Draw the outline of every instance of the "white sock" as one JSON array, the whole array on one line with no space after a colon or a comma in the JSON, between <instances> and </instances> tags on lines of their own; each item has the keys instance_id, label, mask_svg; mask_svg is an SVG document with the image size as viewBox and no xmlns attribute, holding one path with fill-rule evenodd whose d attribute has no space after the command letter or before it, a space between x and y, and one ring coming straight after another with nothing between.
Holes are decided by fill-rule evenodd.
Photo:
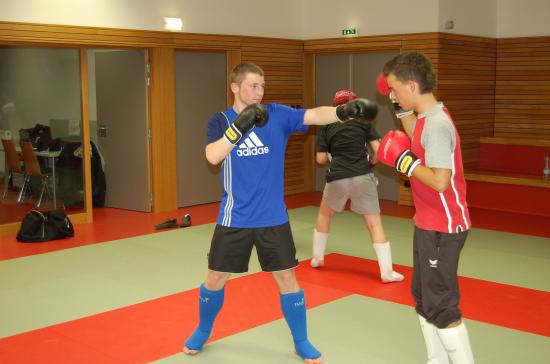
<instances>
[{"instance_id":1,"label":"white sock","mask_svg":"<svg viewBox=\"0 0 550 364\"><path fill-rule=\"evenodd\" d=\"M391 252L390 241L382 243L376 243L372 244L377 257L378 262L380 270L381 279L384 283L400 281L404 280L404 276L397 272L393 271L392 262L392 257Z\"/></svg>"},{"instance_id":2,"label":"white sock","mask_svg":"<svg viewBox=\"0 0 550 364\"><path fill-rule=\"evenodd\" d=\"M444 347L438 335L437 327L430 323L426 321L425 317L418 315L421 328L425 342L428 359L427 364L449 364L449 361L446 349Z\"/></svg>"},{"instance_id":3,"label":"white sock","mask_svg":"<svg viewBox=\"0 0 550 364\"><path fill-rule=\"evenodd\" d=\"M451 328L438 329L437 331L443 345L453 364L474 364L474 359L465 323L462 320L461 324L455 327Z\"/></svg>"},{"instance_id":4,"label":"white sock","mask_svg":"<svg viewBox=\"0 0 550 364\"><path fill-rule=\"evenodd\" d=\"M310 265L313 267L319 267L324 265L324 256L328 238L328 233L318 232L314 227L313 242L313 257L311 260Z\"/></svg>"}]
</instances>

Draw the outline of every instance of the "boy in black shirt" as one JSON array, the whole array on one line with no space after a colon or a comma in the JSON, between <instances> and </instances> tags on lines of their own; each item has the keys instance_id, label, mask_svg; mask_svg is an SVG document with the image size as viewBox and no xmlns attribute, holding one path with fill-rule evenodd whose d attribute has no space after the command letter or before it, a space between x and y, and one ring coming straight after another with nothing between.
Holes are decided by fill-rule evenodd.
<instances>
[{"instance_id":1,"label":"boy in black shirt","mask_svg":"<svg viewBox=\"0 0 550 364\"><path fill-rule=\"evenodd\" d=\"M326 176L326 183L313 237L313 257L310 264L316 268L324 265L324 256L332 217L335 211L340 212L344 209L347 200L351 199L351 210L364 216L365 223L368 229L379 264L381 279L383 283L402 281L405 277L393 270L390 244L387 240L381 220L377 188L378 180L372 171L371 162L376 163L376 155L379 145L380 136L370 123L362 123L354 120L346 123L337 123L325 126L321 130L317 140L316 162L321 165L330 164ZM341 105L358 97L352 90L340 90L334 95L333 106ZM372 161L367 152L367 142L374 152Z\"/></svg>"}]
</instances>

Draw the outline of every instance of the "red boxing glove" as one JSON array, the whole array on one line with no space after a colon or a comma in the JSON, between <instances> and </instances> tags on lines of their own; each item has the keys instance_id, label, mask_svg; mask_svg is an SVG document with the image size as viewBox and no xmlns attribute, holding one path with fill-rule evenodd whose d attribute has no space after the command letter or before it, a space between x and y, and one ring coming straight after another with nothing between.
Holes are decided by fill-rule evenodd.
<instances>
[{"instance_id":1,"label":"red boxing glove","mask_svg":"<svg viewBox=\"0 0 550 364\"><path fill-rule=\"evenodd\" d=\"M396 170L410 177L412 175L413 171L421 162L410 150L410 141L407 135L401 131L394 131L392 130L385 135L380 144L377 154L379 160L383 163L392 167L396 168Z\"/></svg>"},{"instance_id":2,"label":"red boxing glove","mask_svg":"<svg viewBox=\"0 0 550 364\"><path fill-rule=\"evenodd\" d=\"M377 78L376 81L376 88L378 92L382 95L386 96L390 94L390 90L386 77L383 73L380 73Z\"/></svg>"}]
</instances>

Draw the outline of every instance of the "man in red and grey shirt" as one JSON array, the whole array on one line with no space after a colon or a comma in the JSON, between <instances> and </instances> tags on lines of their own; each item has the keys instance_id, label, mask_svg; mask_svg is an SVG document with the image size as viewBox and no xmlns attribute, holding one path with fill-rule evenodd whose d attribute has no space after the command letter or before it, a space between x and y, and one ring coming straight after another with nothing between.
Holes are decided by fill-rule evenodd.
<instances>
[{"instance_id":1,"label":"man in red and grey shirt","mask_svg":"<svg viewBox=\"0 0 550 364\"><path fill-rule=\"evenodd\" d=\"M418 115L417 119L414 123L414 129L411 140L411 152L420 160L422 165L432 168L445 169L451 171L449 184L446 190L440 192L411 175L410 181L414 200L417 211L415 218L416 227L426 230L432 230L451 234L467 231L471 225L466 200L466 185L463 171L462 158L460 146L460 138L447 109L443 104L439 103L427 111Z\"/></svg>"},{"instance_id":2,"label":"man in red and grey shirt","mask_svg":"<svg viewBox=\"0 0 550 364\"><path fill-rule=\"evenodd\" d=\"M450 115L445 106L437 101L433 93L436 80L430 61L425 55L417 52L410 52L399 55L387 62L377 81L378 92L389 95L397 115L401 120L405 133L391 130L383 139L377 153L380 161L393 167L410 178L412 192L416 210L413 246L413 272L412 291L426 345L429 364L449 363L449 357L453 364L469 364L474 362L467 331L458 306L460 296L457 277L457 271L460 254L471 226L466 199L466 185L463 171L460 138Z\"/></svg>"}]
</instances>

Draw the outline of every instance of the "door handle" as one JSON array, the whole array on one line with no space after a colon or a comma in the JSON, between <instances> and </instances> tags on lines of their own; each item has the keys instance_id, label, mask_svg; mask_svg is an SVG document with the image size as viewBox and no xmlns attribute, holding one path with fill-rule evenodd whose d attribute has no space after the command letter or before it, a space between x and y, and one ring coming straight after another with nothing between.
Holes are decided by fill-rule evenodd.
<instances>
[{"instance_id":1,"label":"door handle","mask_svg":"<svg viewBox=\"0 0 550 364\"><path fill-rule=\"evenodd\" d=\"M101 137L107 137L107 126L105 125L98 125L98 136Z\"/></svg>"}]
</instances>

